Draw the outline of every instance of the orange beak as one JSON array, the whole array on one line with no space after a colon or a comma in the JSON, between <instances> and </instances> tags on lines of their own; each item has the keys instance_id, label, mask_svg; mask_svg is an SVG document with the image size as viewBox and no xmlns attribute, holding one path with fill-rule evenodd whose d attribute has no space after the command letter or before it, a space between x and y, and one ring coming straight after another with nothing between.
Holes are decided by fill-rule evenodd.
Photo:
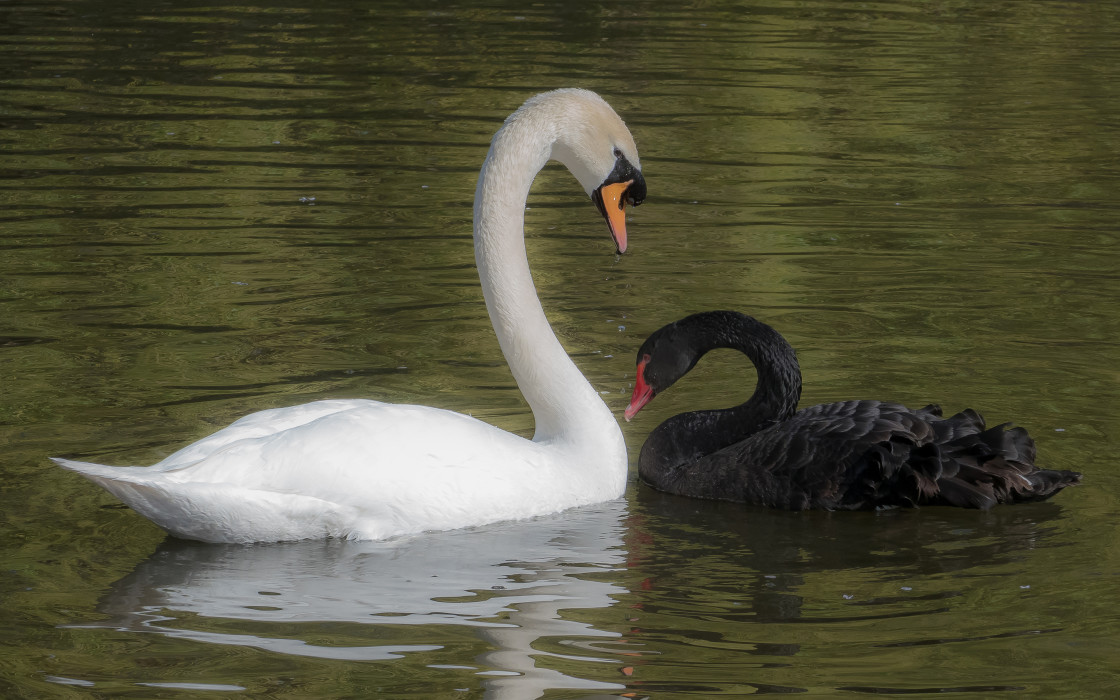
<instances>
[{"instance_id":1,"label":"orange beak","mask_svg":"<svg viewBox=\"0 0 1120 700\"><path fill-rule=\"evenodd\" d=\"M627 238L624 208L625 202L625 195L633 180L616 183L603 186L593 192L593 198L600 212L605 218L612 237L620 254L625 252L627 247Z\"/></svg>"}]
</instances>

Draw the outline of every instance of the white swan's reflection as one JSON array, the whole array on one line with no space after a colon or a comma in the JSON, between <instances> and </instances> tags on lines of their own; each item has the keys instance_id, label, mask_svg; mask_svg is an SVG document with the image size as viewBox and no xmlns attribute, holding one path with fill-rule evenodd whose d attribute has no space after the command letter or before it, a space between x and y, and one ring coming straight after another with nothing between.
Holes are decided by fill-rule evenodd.
<instances>
[{"instance_id":1,"label":"white swan's reflection","mask_svg":"<svg viewBox=\"0 0 1120 700\"><path fill-rule=\"evenodd\" d=\"M414 625L470 625L493 649L475 660L452 659L448 665L476 664L492 697L534 698L550 688L618 689L624 686L576 678L537 665L533 657L551 655L531 647L537 639L556 636L615 637L619 634L560 617L559 610L611 607L622 588L586 575L620 569L624 559L622 536L626 504L620 500L529 521L499 523L475 529L426 534L387 542L314 541L263 545L197 545L170 540L107 593L99 609L111 617L96 626L154 633L212 643L253 646L277 653L345 660L391 659L411 651L438 651L440 644L346 646L350 633L322 646L292 636L293 623L340 623ZM567 657L590 663L618 660L580 655ZM258 633L237 634L214 630L233 627ZM307 630L321 639L321 624Z\"/></svg>"}]
</instances>

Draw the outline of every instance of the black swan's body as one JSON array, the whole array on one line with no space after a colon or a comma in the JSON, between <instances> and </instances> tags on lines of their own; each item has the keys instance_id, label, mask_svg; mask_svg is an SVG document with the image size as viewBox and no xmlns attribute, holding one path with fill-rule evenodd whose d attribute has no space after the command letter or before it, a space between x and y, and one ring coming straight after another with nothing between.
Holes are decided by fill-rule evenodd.
<instances>
[{"instance_id":1,"label":"black swan's body","mask_svg":"<svg viewBox=\"0 0 1120 700\"><path fill-rule=\"evenodd\" d=\"M703 354L718 347L742 350L755 365L758 376L756 391L747 402L734 408L683 413L666 420L651 433L640 452L639 471L641 479L658 490L686 496L734 501L785 509L863 509L934 504L987 509L995 504L1042 500L1081 479L1077 472L1040 469L1034 465L1035 445L1025 429L999 425L987 429L981 415L969 409L945 419L936 405L914 410L898 404L868 399L817 405L796 412L802 378L793 349L775 330L751 317L730 310L699 313L663 327L648 338L639 351L636 387L625 417L629 420L655 395L686 374Z\"/></svg>"}]
</instances>

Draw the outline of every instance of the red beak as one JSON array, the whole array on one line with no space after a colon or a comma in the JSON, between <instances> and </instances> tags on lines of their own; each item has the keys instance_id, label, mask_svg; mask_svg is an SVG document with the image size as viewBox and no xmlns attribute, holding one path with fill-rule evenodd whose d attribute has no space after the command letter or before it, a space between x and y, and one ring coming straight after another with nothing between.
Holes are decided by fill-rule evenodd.
<instances>
[{"instance_id":1,"label":"red beak","mask_svg":"<svg viewBox=\"0 0 1120 700\"><path fill-rule=\"evenodd\" d=\"M625 419L629 421L653 398L654 394L653 390L646 382L644 378L644 369L649 359L640 362L637 367L635 385L630 402L624 412Z\"/></svg>"}]
</instances>

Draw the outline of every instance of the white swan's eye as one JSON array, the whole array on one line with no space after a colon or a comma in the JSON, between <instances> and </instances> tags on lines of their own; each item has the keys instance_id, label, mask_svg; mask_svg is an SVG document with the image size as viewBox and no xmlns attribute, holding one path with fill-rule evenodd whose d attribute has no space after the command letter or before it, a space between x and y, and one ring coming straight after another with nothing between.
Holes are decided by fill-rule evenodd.
<instances>
[{"instance_id":1,"label":"white swan's eye","mask_svg":"<svg viewBox=\"0 0 1120 700\"><path fill-rule=\"evenodd\" d=\"M613 153L613 155L617 158L622 158L623 154L621 150L617 147L615 147Z\"/></svg>"}]
</instances>

